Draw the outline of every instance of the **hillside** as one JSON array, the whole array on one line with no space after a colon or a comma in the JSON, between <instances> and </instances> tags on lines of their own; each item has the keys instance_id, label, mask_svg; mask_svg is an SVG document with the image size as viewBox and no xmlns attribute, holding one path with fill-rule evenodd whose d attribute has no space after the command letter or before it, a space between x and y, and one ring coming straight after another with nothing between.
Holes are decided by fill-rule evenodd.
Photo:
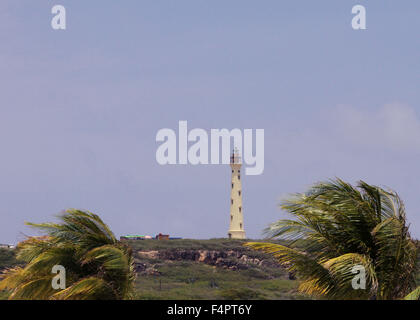
<instances>
[{"instance_id":1,"label":"hillside","mask_svg":"<svg viewBox=\"0 0 420 320\"><path fill-rule=\"evenodd\" d=\"M12 267L19 264L19 261L16 259L15 254L15 250L3 248L0 248L0 274L3 269Z\"/></svg>"},{"instance_id":2,"label":"hillside","mask_svg":"<svg viewBox=\"0 0 420 320\"><path fill-rule=\"evenodd\" d=\"M0 275L2 272L2 270L16 266L20 264L20 262L16 259L15 254L15 250L12 249L0 248ZM0 300L8 298L7 297L7 293L5 292L0 291Z\"/></svg>"},{"instance_id":3,"label":"hillside","mask_svg":"<svg viewBox=\"0 0 420 320\"><path fill-rule=\"evenodd\" d=\"M136 284L136 299L207 299L211 300L226 299L309 299L297 292L298 280L295 280L267 254L247 249L242 244L246 241L222 239L198 240L180 239L182 240L143 240L126 242L133 250L137 275ZM15 257L14 250L6 249L0 249L0 270L19 264ZM0 300L7 298L6 292L0 292ZM420 272L417 280L420 285ZM420 249L420 241L416 244Z\"/></svg>"},{"instance_id":4,"label":"hillside","mask_svg":"<svg viewBox=\"0 0 420 320\"><path fill-rule=\"evenodd\" d=\"M158 241L154 240L128 241L129 245L133 248L138 276L136 281L137 299L300 299L305 298L296 292L298 282L288 278L293 278L268 255L242 247L244 240L212 239L210 240L180 240Z\"/></svg>"},{"instance_id":5,"label":"hillside","mask_svg":"<svg viewBox=\"0 0 420 320\"><path fill-rule=\"evenodd\" d=\"M281 299L298 299L305 298L296 292L298 281L289 279L288 273L282 268L268 255L250 250L242 246L244 241L223 239L199 240L149 240L127 241L133 250L137 275L136 284L136 299ZM5 249L0 251L0 270L20 263L14 257L14 250ZM0 299L8 297L5 292L0 292Z\"/></svg>"}]
</instances>

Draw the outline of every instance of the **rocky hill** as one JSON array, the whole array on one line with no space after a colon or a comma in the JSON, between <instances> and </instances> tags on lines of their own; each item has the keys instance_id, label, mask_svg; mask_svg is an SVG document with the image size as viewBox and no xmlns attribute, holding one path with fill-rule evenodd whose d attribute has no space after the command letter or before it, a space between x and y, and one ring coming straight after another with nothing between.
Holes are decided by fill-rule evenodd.
<instances>
[{"instance_id":1,"label":"rocky hill","mask_svg":"<svg viewBox=\"0 0 420 320\"><path fill-rule=\"evenodd\" d=\"M127 243L133 250L137 275L136 284L136 298L141 299L209 299L213 300L224 299L307 299L308 297L298 294L296 289L299 281L289 274L269 255L245 248L242 240L217 239L203 240L149 240L127 241ZM14 250L6 249L0 249L0 270L20 264L16 259ZM6 293L0 292L0 300L8 297ZM417 280L420 286L420 272ZM420 242L416 242L418 246L420 250Z\"/></svg>"},{"instance_id":2,"label":"rocky hill","mask_svg":"<svg viewBox=\"0 0 420 320\"><path fill-rule=\"evenodd\" d=\"M196 240L183 239L178 240L139 240L126 241L133 250L137 275L136 284L136 299L210 299L214 300L227 299L295 299L306 298L296 293L298 282L273 260L271 256L242 247L245 241L224 239ZM15 250L3 249L0 252L0 270L21 264L15 257ZM0 292L0 299L7 299L7 292Z\"/></svg>"},{"instance_id":3,"label":"rocky hill","mask_svg":"<svg viewBox=\"0 0 420 320\"><path fill-rule=\"evenodd\" d=\"M297 282L294 277L288 273L269 255L243 247L244 240L212 239L210 240L168 240L164 241L150 240L126 241L134 250L136 270L138 274L136 284L139 299L274 299L288 299L305 298L296 292Z\"/></svg>"},{"instance_id":4,"label":"rocky hill","mask_svg":"<svg viewBox=\"0 0 420 320\"><path fill-rule=\"evenodd\" d=\"M206 264L231 270L243 270L254 266L280 268L280 267L276 262L269 258L254 257L232 249L227 251L207 250L172 249L144 251L140 250L136 252L137 256L141 259L143 258L159 260L180 261L192 261ZM138 269L143 270L146 264L142 263L137 264Z\"/></svg>"}]
</instances>

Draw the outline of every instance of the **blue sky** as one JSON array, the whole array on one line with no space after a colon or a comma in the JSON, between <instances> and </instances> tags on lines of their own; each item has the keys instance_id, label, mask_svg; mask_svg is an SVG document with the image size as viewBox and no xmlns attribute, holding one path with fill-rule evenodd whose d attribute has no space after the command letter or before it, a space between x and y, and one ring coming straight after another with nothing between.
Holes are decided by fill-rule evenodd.
<instances>
[{"instance_id":1,"label":"blue sky","mask_svg":"<svg viewBox=\"0 0 420 320\"><path fill-rule=\"evenodd\" d=\"M265 169L263 175L243 177L245 228L249 237L258 239L264 226L287 215L276 208L281 198L291 193L304 191L314 182L338 176L353 183L361 179L369 183L396 189L405 202L413 236L420 237L420 174L418 168L420 161L420 3L416 1L275 1L217 0L143 1L68 0L56 1L2 0L0 6L0 243L15 243L34 232L23 225L24 221L41 222L54 220L53 216L66 208L81 208L100 214L117 235L136 233L153 235L160 232L187 238L226 237L229 222L230 168L221 165L181 166L159 166L155 159L157 131L162 128L177 129L179 120L187 120L190 128L257 128L265 130ZM355 31L351 28L351 7L361 3L367 8L367 30ZM67 8L67 31L56 31L51 28L51 9L57 3Z\"/></svg>"}]
</instances>

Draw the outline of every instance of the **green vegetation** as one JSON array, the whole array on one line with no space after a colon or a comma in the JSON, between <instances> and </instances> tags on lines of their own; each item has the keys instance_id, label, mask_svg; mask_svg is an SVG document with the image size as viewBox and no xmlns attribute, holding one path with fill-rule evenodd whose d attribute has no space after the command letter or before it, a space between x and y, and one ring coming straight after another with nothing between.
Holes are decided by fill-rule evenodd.
<instances>
[{"instance_id":1,"label":"green vegetation","mask_svg":"<svg viewBox=\"0 0 420 320\"><path fill-rule=\"evenodd\" d=\"M0 274L5 270L9 268L12 268L18 266L22 266L24 263L16 258L16 250L14 249L0 248ZM0 290L0 300L4 300L8 298L10 294L10 292L6 290Z\"/></svg>"},{"instance_id":2,"label":"green vegetation","mask_svg":"<svg viewBox=\"0 0 420 320\"><path fill-rule=\"evenodd\" d=\"M248 243L247 246L271 254L290 271L296 271L303 281L299 287L299 291L310 295L332 299L401 299L410 294L407 298L418 299L420 295L420 290L415 288L418 268L418 250L408 231L404 206L402 201L395 192L369 185L362 181L355 187L337 178L337 180L317 184L304 194L298 194L283 203L281 207L294 216L297 220L281 220L272 224L266 231L272 237L290 241L289 246L270 243ZM366 271L366 290L353 290L352 280L355 276L351 269L356 265L363 266Z\"/></svg>"},{"instance_id":3,"label":"green vegetation","mask_svg":"<svg viewBox=\"0 0 420 320\"><path fill-rule=\"evenodd\" d=\"M133 249L136 263L145 263L153 267L155 274L139 273L135 285L137 293L135 299L220 299L302 299L307 297L297 293L298 281L288 279L288 273L276 263L270 255L249 249L243 246L245 240L216 239L202 240L181 239L161 241L153 240L127 241ZM240 268L235 270L189 259L171 260L160 258L150 258L139 256L138 251L157 251L170 255L185 251L190 252L196 250L205 251L228 252L233 251L240 255L244 255L251 259L267 260L271 261L265 266L249 264L244 269ZM224 258L228 263L231 259L233 265L238 264L240 259L233 257Z\"/></svg>"},{"instance_id":4,"label":"green vegetation","mask_svg":"<svg viewBox=\"0 0 420 320\"><path fill-rule=\"evenodd\" d=\"M138 251L158 251L168 253L172 252L202 250L225 252L233 251L239 254L244 254L248 257L263 260L267 259L275 263L270 255L249 249L243 246L244 240L215 239L205 240L196 240L183 239L179 240L149 240L125 241L132 249L135 263L146 264L156 270L156 274L150 274L138 272L134 287L133 299L300 299L305 297L297 293L298 281L289 279L286 271L277 265L260 266L256 265L250 265L245 269L234 270L191 260L170 260L159 258L140 257ZM10 256L15 256L12 250L1 252L0 261L8 261L3 266L12 267L18 262L14 259L10 260ZM233 265L238 264L238 259L228 256L227 263L231 260ZM0 291L0 299L6 299L10 293Z\"/></svg>"},{"instance_id":5,"label":"green vegetation","mask_svg":"<svg viewBox=\"0 0 420 320\"><path fill-rule=\"evenodd\" d=\"M405 218L404 206L396 193L362 183L356 188L342 181L338 181L318 184L307 193L284 202L282 207L296 217L296 220L282 220L275 223L266 231L272 240L249 243L245 240L223 239L198 240L188 239L166 240L130 240L118 241L99 217L93 214L76 210L70 210L62 216L60 224L30 224L45 231L48 236L31 238L18 244L17 249L0 249L0 271L4 271L6 276L0 283L0 299L207 299L212 300L235 299L307 299L311 298L354 299L419 299L420 275L418 271L420 242L411 240ZM51 289L51 265L66 265L67 277L67 290L57 291ZM352 274L350 268L356 264L363 265L367 272L367 290L354 290L350 288Z\"/></svg>"},{"instance_id":6,"label":"green vegetation","mask_svg":"<svg viewBox=\"0 0 420 320\"><path fill-rule=\"evenodd\" d=\"M136 263L148 264L159 272L155 274L146 274L139 271L134 285L135 291L133 298L138 299L244 299L308 299L309 297L298 292L299 280L288 280L288 274L285 269L273 266L251 266L247 269L231 270L206 264L201 262L186 260L175 261L158 258L152 258L140 257L138 252L158 250L162 252L169 252L183 250L204 250L227 251L232 250L245 254L249 257L274 260L270 254L252 250L243 246L244 240L215 239L205 240L195 240L184 239L164 241L150 240L128 241L133 250L133 254ZM0 251L0 261L5 261L5 251ZM0 300L8 298L6 292L0 292ZM11 250L7 250L6 256L10 257ZM12 260L14 266L18 260ZM300 246L304 246L301 241ZM418 278L420 282L420 272Z\"/></svg>"},{"instance_id":7,"label":"green vegetation","mask_svg":"<svg viewBox=\"0 0 420 320\"><path fill-rule=\"evenodd\" d=\"M0 290L10 290L2 295L9 296L9 299L122 299L130 297L132 293L134 276L133 261L130 248L116 240L113 234L97 215L91 213L75 210L69 210L64 214L60 216L61 223L28 224L44 231L48 235L40 238L34 237L20 243L17 247L17 258L25 262L26 266L19 266L6 270L4 277L0 283ZM58 291L52 288L52 280L54 275L51 268L56 265L65 266L66 274L66 289Z\"/></svg>"},{"instance_id":8,"label":"green vegetation","mask_svg":"<svg viewBox=\"0 0 420 320\"><path fill-rule=\"evenodd\" d=\"M8 268L14 267L15 266L20 265L24 262L19 261L16 257L16 250L14 249L0 248L0 272L5 269Z\"/></svg>"},{"instance_id":9,"label":"green vegetation","mask_svg":"<svg viewBox=\"0 0 420 320\"><path fill-rule=\"evenodd\" d=\"M136 281L137 299L230 299L238 298L251 299L293 299L297 285L295 281L278 278L279 279L269 279L253 278L250 272L235 271L220 269L205 264L194 262L189 263L179 262L175 262L169 265L158 268L162 275L157 276L139 276Z\"/></svg>"},{"instance_id":10,"label":"green vegetation","mask_svg":"<svg viewBox=\"0 0 420 320\"><path fill-rule=\"evenodd\" d=\"M164 241L149 240L129 241L126 242L135 250L152 250L175 249L180 249L203 250L230 250L234 249L238 251L245 252L249 252L251 251L243 246L246 240L230 239L224 239L217 238L213 239L206 240L184 239L179 239Z\"/></svg>"}]
</instances>

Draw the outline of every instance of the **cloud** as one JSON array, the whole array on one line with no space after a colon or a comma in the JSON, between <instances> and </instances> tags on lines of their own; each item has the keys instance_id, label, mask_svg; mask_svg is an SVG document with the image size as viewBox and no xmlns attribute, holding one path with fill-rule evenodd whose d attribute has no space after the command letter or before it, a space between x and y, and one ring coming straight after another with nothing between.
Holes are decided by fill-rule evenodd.
<instances>
[{"instance_id":1,"label":"cloud","mask_svg":"<svg viewBox=\"0 0 420 320\"><path fill-rule=\"evenodd\" d=\"M391 103L374 110L369 110L346 106L340 106L330 113L329 119L334 124L330 127L332 131L331 133L337 135L351 143L361 147L388 149L391 151L403 151L416 152L420 151L420 121L419 116L414 108L400 103Z\"/></svg>"}]
</instances>

